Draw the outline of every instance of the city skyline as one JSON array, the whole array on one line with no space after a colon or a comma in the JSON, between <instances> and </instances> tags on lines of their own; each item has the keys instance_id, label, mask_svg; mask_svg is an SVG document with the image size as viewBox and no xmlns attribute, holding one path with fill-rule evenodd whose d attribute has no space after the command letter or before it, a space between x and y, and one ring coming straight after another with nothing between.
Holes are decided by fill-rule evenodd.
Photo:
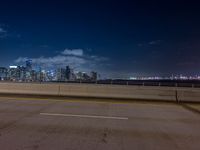
<instances>
[{"instance_id":1,"label":"city skyline","mask_svg":"<svg viewBox=\"0 0 200 150\"><path fill-rule=\"evenodd\" d=\"M197 7L199 3L190 3L174 1L165 3L161 2L145 2L125 1L121 2L112 0L99 2L93 1L80 1L76 2L68 1L59 1L55 2L43 1L5 1L1 3L0 10L0 66L21 65L28 59L31 59L35 65L40 65L45 68L52 67L62 67L68 65L78 70L88 72L94 70L106 77L115 78L127 78L133 76L169 76L179 74L190 76L200 75L200 60L199 62L200 53L199 48L200 32L199 28L200 22L198 18L200 11Z\"/></svg>"},{"instance_id":2,"label":"city skyline","mask_svg":"<svg viewBox=\"0 0 200 150\"><path fill-rule=\"evenodd\" d=\"M66 66L59 66L50 68L48 67L46 68L39 65L35 66L34 67L33 60L24 58L24 64L20 65L15 64L11 66L7 67L3 66L0 66L0 81L7 81L28 82L42 82L61 81L65 82L70 81L78 81L78 82L82 81L91 82L95 82L98 80L119 80L123 81L134 80L148 80L157 81L155 80L162 81L168 80L175 81L188 80L195 81L200 80L200 75L196 75L192 76L192 75L188 76L183 74L173 74L170 76L131 76L124 78L107 78L103 76L99 73L93 70L89 72L81 71L76 69L76 70L68 65Z\"/></svg>"},{"instance_id":3,"label":"city skyline","mask_svg":"<svg viewBox=\"0 0 200 150\"><path fill-rule=\"evenodd\" d=\"M33 60L26 60L24 65L18 66L12 65L14 66L9 66L8 68L0 66L0 81L5 81L24 82L50 82L54 81L58 82L63 81L61 82L70 81L87 81L94 82L98 80L98 73L94 71L92 71L89 73L78 71L72 70L74 69L69 66L65 66L65 68L62 67L58 68L51 69L45 68L41 68L40 66L34 67L32 61Z\"/></svg>"}]
</instances>

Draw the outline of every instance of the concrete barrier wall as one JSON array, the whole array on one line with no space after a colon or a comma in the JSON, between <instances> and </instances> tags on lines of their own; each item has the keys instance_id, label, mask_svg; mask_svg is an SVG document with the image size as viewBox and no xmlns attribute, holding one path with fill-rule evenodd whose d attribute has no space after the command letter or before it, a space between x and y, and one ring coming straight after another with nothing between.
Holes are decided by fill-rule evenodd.
<instances>
[{"instance_id":1,"label":"concrete barrier wall","mask_svg":"<svg viewBox=\"0 0 200 150\"><path fill-rule=\"evenodd\" d=\"M28 83L0 83L0 93L24 94L26 94L47 95L64 96L77 96L90 97L113 98L127 98L134 99L155 100L176 101L176 97L180 101L200 102L200 89L188 88L183 88L177 87L179 88L171 87L162 87L146 86L142 86L110 85L88 84L72 84L66 83L68 84L48 83L44 84ZM177 97L176 94L176 90L177 92Z\"/></svg>"},{"instance_id":2,"label":"concrete barrier wall","mask_svg":"<svg viewBox=\"0 0 200 150\"><path fill-rule=\"evenodd\" d=\"M125 98L140 99L159 100L164 100L175 101L175 94L174 90L167 88L161 88L163 89L157 88L148 87L133 86L129 86L109 85L83 85L79 85L73 84L75 85L61 85L61 88L60 95L80 96L99 97L118 98Z\"/></svg>"},{"instance_id":3,"label":"concrete barrier wall","mask_svg":"<svg viewBox=\"0 0 200 150\"><path fill-rule=\"evenodd\" d=\"M187 89L178 89L178 90L177 94L178 93L177 97L178 95L178 100L184 102L189 102L187 101L196 102L200 102L200 89L197 89L189 88Z\"/></svg>"},{"instance_id":4,"label":"concrete barrier wall","mask_svg":"<svg viewBox=\"0 0 200 150\"><path fill-rule=\"evenodd\" d=\"M0 83L0 93L5 93L22 94L31 94L52 95L57 95L58 93L59 85L55 84L51 85L45 84L31 84L25 83L27 84L19 83Z\"/></svg>"}]
</instances>

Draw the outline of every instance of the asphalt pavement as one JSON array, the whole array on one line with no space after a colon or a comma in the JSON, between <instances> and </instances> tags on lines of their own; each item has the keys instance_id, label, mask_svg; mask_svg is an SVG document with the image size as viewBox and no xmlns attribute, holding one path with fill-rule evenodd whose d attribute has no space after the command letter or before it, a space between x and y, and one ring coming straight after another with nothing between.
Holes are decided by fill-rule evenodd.
<instances>
[{"instance_id":1,"label":"asphalt pavement","mask_svg":"<svg viewBox=\"0 0 200 150\"><path fill-rule=\"evenodd\" d=\"M146 102L126 102L122 100L114 101L90 101L78 99L75 100L68 98L61 100L56 100L56 98L40 98L0 97L0 150L113 150L185 150L200 150L200 114L198 110L200 106L199 104L181 105L182 104Z\"/></svg>"}]
</instances>

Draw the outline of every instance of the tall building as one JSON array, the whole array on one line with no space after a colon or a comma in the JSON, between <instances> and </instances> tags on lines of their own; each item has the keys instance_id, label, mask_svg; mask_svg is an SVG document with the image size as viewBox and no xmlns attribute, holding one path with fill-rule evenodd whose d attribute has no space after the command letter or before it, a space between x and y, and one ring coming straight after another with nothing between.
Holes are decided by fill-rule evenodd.
<instances>
[{"instance_id":1,"label":"tall building","mask_svg":"<svg viewBox=\"0 0 200 150\"><path fill-rule=\"evenodd\" d=\"M83 72L82 75L82 80L85 80L86 81L90 80L90 76L85 72Z\"/></svg>"},{"instance_id":2,"label":"tall building","mask_svg":"<svg viewBox=\"0 0 200 150\"><path fill-rule=\"evenodd\" d=\"M26 79L26 67L22 66L18 66L19 71L20 75L20 79L21 81L25 81Z\"/></svg>"},{"instance_id":3,"label":"tall building","mask_svg":"<svg viewBox=\"0 0 200 150\"><path fill-rule=\"evenodd\" d=\"M33 71L32 70L32 60L27 60L26 63L26 70L29 72Z\"/></svg>"},{"instance_id":4,"label":"tall building","mask_svg":"<svg viewBox=\"0 0 200 150\"><path fill-rule=\"evenodd\" d=\"M57 81L65 81L66 77L66 70L63 68L58 68L56 73L57 79Z\"/></svg>"},{"instance_id":5,"label":"tall building","mask_svg":"<svg viewBox=\"0 0 200 150\"><path fill-rule=\"evenodd\" d=\"M76 73L76 79L78 80L82 80L83 76L82 78L83 74L83 73L79 71L79 72Z\"/></svg>"},{"instance_id":6,"label":"tall building","mask_svg":"<svg viewBox=\"0 0 200 150\"><path fill-rule=\"evenodd\" d=\"M56 71L54 70L48 70L46 73L47 81L56 81Z\"/></svg>"},{"instance_id":7,"label":"tall building","mask_svg":"<svg viewBox=\"0 0 200 150\"><path fill-rule=\"evenodd\" d=\"M71 68L68 66L66 66L66 80L70 80L72 71L71 72Z\"/></svg>"},{"instance_id":8,"label":"tall building","mask_svg":"<svg viewBox=\"0 0 200 150\"><path fill-rule=\"evenodd\" d=\"M10 80L15 81L21 80L20 79L20 68L17 66L10 66L9 68L9 72L8 72Z\"/></svg>"},{"instance_id":9,"label":"tall building","mask_svg":"<svg viewBox=\"0 0 200 150\"><path fill-rule=\"evenodd\" d=\"M40 75L40 81L44 81L43 82L48 80L45 79L47 79L46 75L46 71L45 70L41 70Z\"/></svg>"},{"instance_id":10,"label":"tall building","mask_svg":"<svg viewBox=\"0 0 200 150\"><path fill-rule=\"evenodd\" d=\"M26 81L32 81L32 60L27 60L26 63Z\"/></svg>"},{"instance_id":11,"label":"tall building","mask_svg":"<svg viewBox=\"0 0 200 150\"><path fill-rule=\"evenodd\" d=\"M31 81L33 81L33 82L37 81L37 72L34 70L32 70L31 73Z\"/></svg>"},{"instance_id":12,"label":"tall building","mask_svg":"<svg viewBox=\"0 0 200 150\"><path fill-rule=\"evenodd\" d=\"M7 68L3 67L0 67L0 80L7 80L8 76L8 72Z\"/></svg>"},{"instance_id":13,"label":"tall building","mask_svg":"<svg viewBox=\"0 0 200 150\"><path fill-rule=\"evenodd\" d=\"M98 77L97 76L97 72L92 71L91 74L91 79L92 81L96 81Z\"/></svg>"}]
</instances>

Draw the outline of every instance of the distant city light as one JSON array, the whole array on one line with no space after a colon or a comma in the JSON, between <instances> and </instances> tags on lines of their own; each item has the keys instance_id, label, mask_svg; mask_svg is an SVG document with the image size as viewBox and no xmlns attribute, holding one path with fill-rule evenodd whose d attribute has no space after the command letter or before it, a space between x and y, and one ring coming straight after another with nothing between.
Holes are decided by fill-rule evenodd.
<instances>
[{"instance_id":1,"label":"distant city light","mask_svg":"<svg viewBox=\"0 0 200 150\"><path fill-rule=\"evenodd\" d=\"M128 79L133 80L137 80L137 77L131 77Z\"/></svg>"},{"instance_id":2,"label":"distant city light","mask_svg":"<svg viewBox=\"0 0 200 150\"><path fill-rule=\"evenodd\" d=\"M9 66L10 69L16 69L18 67L16 66Z\"/></svg>"}]
</instances>

